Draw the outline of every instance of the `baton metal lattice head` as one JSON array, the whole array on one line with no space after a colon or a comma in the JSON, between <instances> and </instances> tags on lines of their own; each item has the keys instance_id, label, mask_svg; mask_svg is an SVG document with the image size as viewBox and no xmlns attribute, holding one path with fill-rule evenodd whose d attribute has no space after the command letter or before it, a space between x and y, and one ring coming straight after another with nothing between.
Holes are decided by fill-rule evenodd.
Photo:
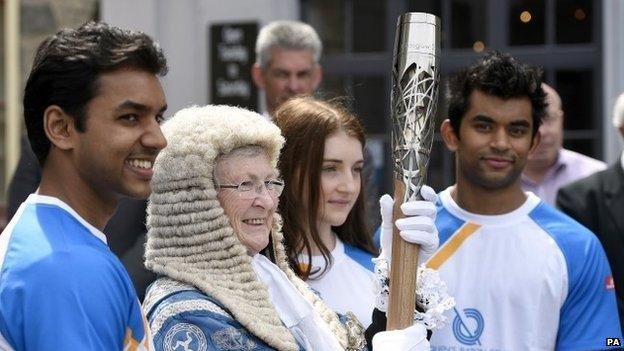
<instances>
[{"instance_id":1,"label":"baton metal lattice head","mask_svg":"<svg viewBox=\"0 0 624 351\"><path fill-rule=\"evenodd\" d=\"M408 13L400 17L397 32L393 70L392 101L392 145L395 177L404 184L406 190L402 202L419 199L419 189L424 183L429 162L434 132L439 83L439 19L433 15L422 13Z\"/></svg>"}]
</instances>

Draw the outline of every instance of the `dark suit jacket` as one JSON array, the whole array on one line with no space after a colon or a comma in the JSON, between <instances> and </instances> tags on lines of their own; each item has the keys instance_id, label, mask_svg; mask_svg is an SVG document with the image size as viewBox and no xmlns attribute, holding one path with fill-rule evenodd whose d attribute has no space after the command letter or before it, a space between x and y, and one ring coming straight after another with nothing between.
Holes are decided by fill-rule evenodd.
<instances>
[{"instance_id":1,"label":"dark suit jacket","mask_svg":"<svg viewBox=\"0 0 624 351\"><path fill-rule=\"evenodd\" d=\"M146 209L146 200L122 199L119 204L115 213L108 222L104 230L108 244L112 252L119 257L131 277L140 300L142 301L145 293L146 287L155 280L156 275L145 268L143 264L143 259L146 229L145 225ZM22 150L19 162L8 189L7 217L9 221L21 204L30 194L35 192L41 179L41 171L36 157L31 148L27 138L23 137L21 141Z\"/></svg>"},{"instance_id":2,"label":"dark suit jacket","mask_svg":"<svg viewBox=\"0 0 624 351\"><path fill-rule=\"evenodd\" d=\"M599 172L561 188L558 193L556 203L557 207L593 231L602 243L608 258L614 278L621 325L624 329L624 171L619 160L606 170Z\"/></svg>"}]
</instances>

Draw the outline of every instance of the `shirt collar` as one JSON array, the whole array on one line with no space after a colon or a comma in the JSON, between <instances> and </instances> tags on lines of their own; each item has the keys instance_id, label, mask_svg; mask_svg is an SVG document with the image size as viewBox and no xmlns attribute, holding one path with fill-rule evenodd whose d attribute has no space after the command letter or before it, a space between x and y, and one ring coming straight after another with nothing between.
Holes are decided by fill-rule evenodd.
<instances>
[{"instance_id":1,"label":"shirt collar","mask_svg":"<svg viewBox=\"0 0 624 351\"><path fill-rule=\"evenodd\" d=\"M558 151L557 157L555 161L552 166L548 168L544 177L543 178L541 183L545 182L545 181L565 168L569 162L569 157L567 153L563 152L563 148ZM523 183L535 187L539 184L532 179L523 172L521 175L521 179Z\"/></svg>"},{"instance_id":2,"label":"shirt collar","mask_svg":"<svg viewBox=\"0 0 624 351\"><path fill-rule=\"evenodd\" d=\"M329 252L332 258L332 264L339 264L346 256L344 243L342 242L334 232L331 233L335 237L336 243L335 247ZM320 276L320 272L324 272L327 263L322 255L314 255L311 257L312 271L319 270L319 273L313 274L312 273L311 278L317 278ZM304 253L300 253L298 256L298 261L301 263L307 264L308 260L308 256Z\"/></svg>"},{"instance_id":3,"label":"shirt collar","mask_svg":"<svg viewBox=\"0 0 624 351\"><path fill-rule=\"evenodd\" d=\"M71 215L90 231L93 235L102 241L107 244L106 235L89 223L76 212L71 207L61 200L55 197L37 194L38 193L33 193L26 199L25 203L32 204L44 204L56 206L60 208Z\"/></svg>"},{"instance_id":4,"label":"shirt collar","mask_svg":"<svg viewBox=\"0 0 624 351\"><path fill-rule=\"evenodd\" d=\"M469 212L461 207L455 201L451 195L452 185L439 194L439 199L446 210L456 217L459 218L483 225L498 226L508 226L513 223L523 220L525 216L529 214L532 210L542 202L541 199L531 192L525 192L526 200L517 208L507 213L496 215L486 215Z\"/></svg>"},{"instance_id":5,"label":"shirt collar","mask_svg":"<svg viewBox=\"0 0 624 351\"><path fill-rule=\"evenodd\" d=\"M555 162L551 168L552 172L557 172L565 168L570 162L570 158L568 154L568 153L563 152L563 149L560 149L558 152L556 161Z\"/></svg>"}]
</instances>

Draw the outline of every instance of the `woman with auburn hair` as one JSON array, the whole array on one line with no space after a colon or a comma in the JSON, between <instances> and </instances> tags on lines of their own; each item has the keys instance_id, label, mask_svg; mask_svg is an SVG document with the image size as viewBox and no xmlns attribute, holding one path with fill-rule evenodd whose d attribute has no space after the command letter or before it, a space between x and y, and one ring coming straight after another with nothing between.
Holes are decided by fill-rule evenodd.
<instances>
[{"instance_id":1,"label":"woman with auburn hair","mask_svg":"<svg viewBox=\"0 0 624 351\"><path fill-rule=\"evenodd\" d=\"M363 152L365 142L364 129L358 119L341 106L307 97L293 98L281 106L276 113L275 122L281 130L286 140L279 162L280 171L285 182L285 187L278 209L284 220L283 228L288 259L293 270L311 286L331 308L340 313L352 311L365 327L370 325L375 296L374 283L374 265L370 259L378 255L366 223L362 169L364 161Z\"/></svg>"}]
</instances>

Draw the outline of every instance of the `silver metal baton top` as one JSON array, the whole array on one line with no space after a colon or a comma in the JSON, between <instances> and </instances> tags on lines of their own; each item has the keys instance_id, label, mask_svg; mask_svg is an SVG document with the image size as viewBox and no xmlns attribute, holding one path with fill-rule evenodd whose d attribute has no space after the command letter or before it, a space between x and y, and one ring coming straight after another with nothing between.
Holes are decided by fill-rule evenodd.
<instances>
[{"instance_id":1,"label":"silver metal baton top","mask_svg":"<svg viewBox=\"0 0 624 351\"><path fill-rule=\"evenodd\" d=\"M391 115L393 124L392 143L395 176L405 184L406 191L402 202L419 198L419 190L425 180L433 139L439 83L440 21L438 17L425 13L407 13L399 17L394 51L393 74L391 101Z\"/></svg>"}]
</instances>

